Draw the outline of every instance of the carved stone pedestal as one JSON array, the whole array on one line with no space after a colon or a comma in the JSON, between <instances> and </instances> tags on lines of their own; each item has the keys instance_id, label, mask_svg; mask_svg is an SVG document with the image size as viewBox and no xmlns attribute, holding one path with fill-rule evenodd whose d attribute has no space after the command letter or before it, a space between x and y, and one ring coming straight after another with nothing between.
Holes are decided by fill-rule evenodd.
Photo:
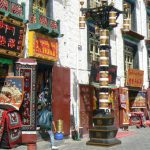
<instances>
[{"instance_id":1,"label":"carved stone pedestal","mask_svg":"<svg viewBox=\"0 0 150 150\"><path fill-rule=\"evenodd\" d=\"M93 117L93 121L94 125L89 131L89 135L90 139L86 144L88 145L103 146L112 146L117 144L121 144L121 141L115 138L118 130L113 124L114 124L114 117L109 113L101 112L103 113L100 113Z\"/></svg>"}]
</instances>

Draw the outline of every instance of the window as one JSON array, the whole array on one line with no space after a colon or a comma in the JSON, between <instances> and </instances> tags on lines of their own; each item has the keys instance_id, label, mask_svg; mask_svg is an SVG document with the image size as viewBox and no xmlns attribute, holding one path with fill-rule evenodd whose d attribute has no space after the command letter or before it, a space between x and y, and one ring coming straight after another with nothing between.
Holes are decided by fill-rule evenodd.
<instances>
[{"instance_id":1,"label":"window","mask_svg":"<svg viewBox=\"0 0 150 150\"><path fill-rule=\"evenodd\" d=\"M147 21L148 33L147 38L150 39L150 16L147 16Z\"/></svg>"},{"instance_id":2,"label":"window","mask_svg":"<svg viewBox=\"0 0 150 150\"><path fill-rule=\"evenodd\" d=\"M94 36L94 33L90 33L89 43L89 47L90 59L90 63L94 62L92 61L97 61L98 63L99 59L99 50L98 46L99 42L98 38L95 34Z\"/></svg>"},{"instance_id":3,"label":"window","mask_svg":"<svg viewBox=\"0 0 150 150\"><path fill-rule=\"evenodd\" d=\"M47 1L45 0L33 0L33 11L34 13L37 8L41 14L42 13L44 15L46 15L46 5Z\"/></svg>"},{"instance_id":4,"label":"window","mask_svg":"<svg viewBox=\"0 0 150 150\"><path fill-rule=\"evenodd\" d=\"M127 45L125 45L125 70L126 72L129 68L133 68L133 62L134 56L133 55L134 49L131 47Z\"/></svg>"},{"instance_id":5,"label":"window","mask_svg":"<svg viewBox=\"0 0 150 150\"><path fill-rule=\"evenodd\" d=\"M123 8L124 8L124 12L126 12L126 14L124 14L124 19L127 19L128 17L129 21L129 25L130 23L129 27L131 30L136 31L136 13L135 4L134 3L130 3L126 1L124 1Z\"/></svg>"}]
</instances>

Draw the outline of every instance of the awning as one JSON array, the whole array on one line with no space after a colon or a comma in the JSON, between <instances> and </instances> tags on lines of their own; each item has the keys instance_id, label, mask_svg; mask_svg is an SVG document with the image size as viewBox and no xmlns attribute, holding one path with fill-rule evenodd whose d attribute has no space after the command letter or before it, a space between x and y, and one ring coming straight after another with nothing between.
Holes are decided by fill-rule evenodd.
<instances>
[{"instance_id":1,"label":"awning","mask_svg":"<svg viewBox=\"0 0 150 150\"><path fill-rule=\"evenodd\" d=\"M28 58L21 58L15 63L18 63L24 65L37 65L37 63L36 59Z\"/></svg>"},{"instance_id":2,"label":"awning","mask_svg":"<svg viewBox=\"0 0 150 150\"><path fill-rule=\"evenodd\" d=\"M0 63L5 64L9 64L7 65L13 64L13 61L11 59L1 58L0 59Z\"/></svg>"}]
</instances>

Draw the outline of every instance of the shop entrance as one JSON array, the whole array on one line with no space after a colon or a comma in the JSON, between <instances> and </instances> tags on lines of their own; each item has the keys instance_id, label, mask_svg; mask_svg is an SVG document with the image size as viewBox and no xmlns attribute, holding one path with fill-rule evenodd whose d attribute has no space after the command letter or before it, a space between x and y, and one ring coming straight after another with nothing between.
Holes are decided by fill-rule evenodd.
<instances>
[{"instance_id":1,"label":"shop entrance","mask_svg":"<svg viewBox=\"0 0 150 150\"><path fill-rule=\"evenodd\" d=\"M43 107L48 106L48 109L51 109L51 105L52 93L52 67L51 65L41 64L39 63L37 67L37 79L36 83L37 91L36 98L37 110L36 108L37 112L36 114L37 118L37 126L39 126L38 123L38 118L39 114Z\"/></svg>"}]
</instances>

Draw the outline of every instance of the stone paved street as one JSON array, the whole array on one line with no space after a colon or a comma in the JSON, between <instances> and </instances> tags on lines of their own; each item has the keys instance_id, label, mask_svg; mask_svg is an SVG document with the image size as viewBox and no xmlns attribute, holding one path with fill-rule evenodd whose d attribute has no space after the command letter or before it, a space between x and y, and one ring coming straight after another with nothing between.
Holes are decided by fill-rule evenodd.
<instances>
[{"instance_id":1,"label":"stone paved street","mask_svg":"<svg viewBox=\"0 0 150 150\"><path fill-rule=\"evenodd\" d=\"M135 134L127 136L120 138L118 139L120 139L122 143L120 145L116 145L111 147L106 147L92 146L86 145L86 141L88 141L88 138L84 138L79 141L74 141L71 139L66 139L62 141L57 141L56 144L59 145L59 150L150 150L150 128L142 128L138 129L134 127L132 127L128 130L131 131L133 131ZM37 150L50 150L49 142L47 141L39 141L37 145ZM27 150L27 146L19 146L19 147L12 149L15 150ZM119 131L121 131L120 129Z\"/></svg>"}]
</instances>

